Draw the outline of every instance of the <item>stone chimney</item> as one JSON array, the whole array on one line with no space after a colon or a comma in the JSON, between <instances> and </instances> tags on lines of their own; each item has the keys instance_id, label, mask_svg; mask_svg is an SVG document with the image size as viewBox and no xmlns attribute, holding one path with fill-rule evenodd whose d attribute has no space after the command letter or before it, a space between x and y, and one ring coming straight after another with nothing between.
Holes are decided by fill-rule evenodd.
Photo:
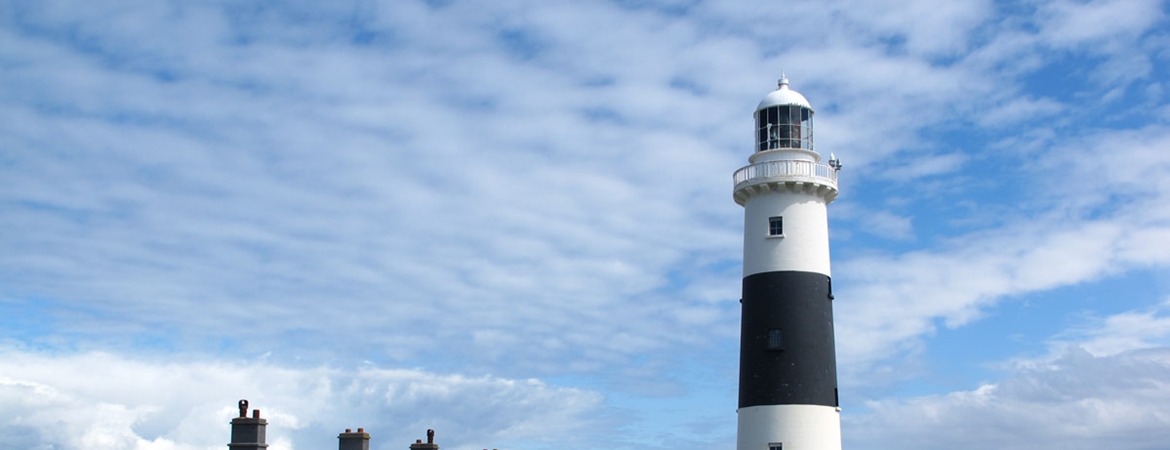
<instances>
[{"instance_id":1,"label":"stone chimney","mask_svg":"<svg viewBox=\"0 0 1170 450\"><path fill-rule=\"evenodd\" d=\"M247 417L248 404L248 400L240 400L238 404L240 415L231 421L231 441L228 445L230 450L262 450L267 448L266 439L266 429L267 421L259 417L261 412L257 409L252 411L252 418Z\"/></svg>"},{"instance_id":2,"label":"stone chimney","mask_svg":"<svg viewBox=\"0 0 1170 450\"><path fill-rule=\"evenodd\" d=\"M365 432L363 428L358 428L356 432L352 432L351 429L346 429L344 433L339 434L339 450L369 450L370 434Z\"/></svg>"}]
</instances>

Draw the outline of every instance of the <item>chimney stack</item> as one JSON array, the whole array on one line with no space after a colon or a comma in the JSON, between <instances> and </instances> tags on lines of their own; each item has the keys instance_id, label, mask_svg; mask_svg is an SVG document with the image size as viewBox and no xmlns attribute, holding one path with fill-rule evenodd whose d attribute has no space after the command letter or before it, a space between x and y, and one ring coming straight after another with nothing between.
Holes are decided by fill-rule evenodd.
<instances>
[{"instance_id":1,"label":"chimney stack","mask_svg":"<svg viewBox=\"0 0 1170 450\"><path fill-rule=\"evenodd\" d=\"M427 429L427 442L423 443L421 439L416 441L416 443L410 445L410 450L438 450L439 446L434 443L434 435L435 433L433 429Z\"/></svg>"},{"instance_id":2,"label":"chimney stack","mask_svg":"<svg viewBox=\"0 0 1170 450\"><path fill-rule=\"evenodd\" d=\"M339 434L339 450L369 450L370 434L365 432L363 428L358 428L356 432L352 432L351 429L346 429L344 433Z\"/></svg>"},{"instance_id":3,"label":"chimney stack","mask_svg":"<svg viewBox=\"0 0 1170 450\"><path fill-rule=\"evenodd\" d=\"M228 445L230 450L263 450L267 448L266 439L266 429L267 421L261 418L259 409L254 410L251 418L247 417L248 400L240 400L238 404L240 415L231 421L231 441Z\"/></svg>"}]
</instances>

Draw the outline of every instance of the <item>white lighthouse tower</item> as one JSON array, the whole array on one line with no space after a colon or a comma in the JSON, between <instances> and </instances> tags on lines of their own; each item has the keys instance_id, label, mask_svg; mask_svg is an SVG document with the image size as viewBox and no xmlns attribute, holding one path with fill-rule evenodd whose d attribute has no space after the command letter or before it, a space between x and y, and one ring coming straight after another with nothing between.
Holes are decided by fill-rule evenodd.
<instances>
[{"instance_id":1,"label":"white lighthouse tower","mask_svg":"<svg viewBox=\"0 0 1170 450\"><path fill-rule=\"evenodd\" d=\"M832 311L832 294L826 205L837 197L837 175L841 165L834 158L825 163L814 149L812 118L814 111L805 97L789 88L787 78L780 78L778 89L766 95L755 110L755 147L748 164L734 173L734 200L745 208L741 344L739 388L737 450L841 450L841 442Z\"/></svg>"}]
</instances>

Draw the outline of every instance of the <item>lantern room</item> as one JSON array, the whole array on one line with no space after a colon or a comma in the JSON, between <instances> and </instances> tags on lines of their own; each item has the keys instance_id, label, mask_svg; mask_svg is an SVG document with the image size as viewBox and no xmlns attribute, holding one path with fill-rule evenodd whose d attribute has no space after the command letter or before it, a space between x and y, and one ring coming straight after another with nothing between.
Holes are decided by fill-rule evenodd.
<instances>
[{"instance_id":1,"label":"lantern room","mask_svg":"<svg viewBox=\"0 0 1170 450\"><path fill-rule=\"evenodd\" d=\"M779 81L778 89L770 93L760 102L755 113L755 120L757 129L756 152L772 150L795 149L814 150L813 141L812 118L814 112L805 97L799 93L788 88L788 78L782 77Z\"/></svg>"}]
</instances>

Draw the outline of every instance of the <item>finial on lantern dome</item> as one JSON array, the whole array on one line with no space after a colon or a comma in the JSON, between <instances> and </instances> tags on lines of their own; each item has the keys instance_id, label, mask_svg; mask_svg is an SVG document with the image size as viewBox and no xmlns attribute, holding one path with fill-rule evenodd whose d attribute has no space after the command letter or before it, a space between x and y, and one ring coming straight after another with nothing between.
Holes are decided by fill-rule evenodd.
<instances>
[{"instance_id":1,"label":"finial on lantern dome","mask_svg":"<svg viewBox=\"0 0 1170 450\"><path fill-rule=\"evenodd\" d=\"M778 81L778 88L770 93L761 101L757 107L757 111L767 107L783 105L795 105L807 108L812 111L812 107L804 97L796 91L789 88L789 80L783 72Z\"/></svg>"}]
</instances>

